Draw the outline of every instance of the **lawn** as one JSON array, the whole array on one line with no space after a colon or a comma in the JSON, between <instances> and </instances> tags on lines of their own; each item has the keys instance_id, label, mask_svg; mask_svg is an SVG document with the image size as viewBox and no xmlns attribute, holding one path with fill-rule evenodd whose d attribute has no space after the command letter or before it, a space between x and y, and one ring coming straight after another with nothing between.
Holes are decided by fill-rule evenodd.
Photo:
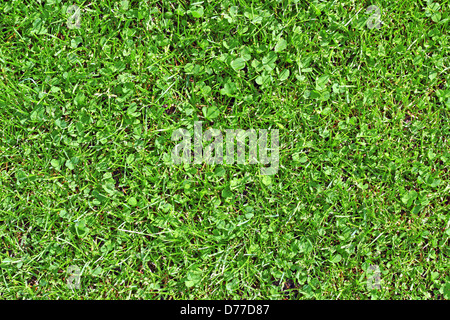
<instances>
[{"instance_id":1,"label":"lawn","mask_svg":"<svg viewBox=\"0 0 450 320\"><path fill-rule=\"evenodd\" d=\"M0 2L0 299L450 299L450 85L449 1L264 0L242 1L112 1L13 0ZM174 131L183 129L191 134L200 122L204 133L213 128L224 135L227 129L279 132L279 164L274 174L262 174L267 164L231 162L229 157L222 163L173 163Z\"/></svg>"}]
</instances>

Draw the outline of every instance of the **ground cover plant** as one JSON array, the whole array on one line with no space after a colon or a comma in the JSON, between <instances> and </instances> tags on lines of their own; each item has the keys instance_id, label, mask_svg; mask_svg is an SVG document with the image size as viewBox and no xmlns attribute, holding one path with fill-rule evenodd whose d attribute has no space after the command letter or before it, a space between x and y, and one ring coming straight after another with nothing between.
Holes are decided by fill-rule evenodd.
<instances>
[{"instance_id":1,"label":"ground cover plant","mask_svg":"<svg viewBox=\"0 0 450 320\"><path fill-rule=\"evenodd\" d=\"M9 299L450 299L449 126L450 97L449 76L449 1L302 1L298 0L210 1L10 1L0 2L0 298ZM258 165L171 164L172 132L179 128L193 129L194 121L202 121L205 129L278 129L280 137L280 166L276 175L261 175ZM373 271L379 272L377 286L369 286Z\"/></svg>"}]
</instances>

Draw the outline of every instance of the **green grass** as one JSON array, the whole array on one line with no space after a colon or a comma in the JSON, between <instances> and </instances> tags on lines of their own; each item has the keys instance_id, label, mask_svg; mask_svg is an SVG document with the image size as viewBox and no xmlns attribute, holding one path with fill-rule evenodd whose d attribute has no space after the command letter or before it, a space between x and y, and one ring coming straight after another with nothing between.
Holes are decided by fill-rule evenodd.
<instances>
[{"instance_id":1,"label":"green grass","mask_svg":"<svg viewBox=\"0 0 450 320\"><path fill-rule=\"evenodd\" d=\"M10 1L0 3L0 298L9 299L449 299L450 167L449 1L274 1L211 1L207 2L135 1ZM192 129L194 121L204 121L202 129L280 129L280 167L276 175L262 178L258 165L170 165L171 133L178 128ZM368 29L366 7L376 4L381 10L382 28ZM81 28L69 30L67 9L72 3L81 7ZM368 266L377 264L381 272L381 290L367 288ZM81 268L81 288L72 290L67 285L69 265Z\"/></svg>"}]
</instances>

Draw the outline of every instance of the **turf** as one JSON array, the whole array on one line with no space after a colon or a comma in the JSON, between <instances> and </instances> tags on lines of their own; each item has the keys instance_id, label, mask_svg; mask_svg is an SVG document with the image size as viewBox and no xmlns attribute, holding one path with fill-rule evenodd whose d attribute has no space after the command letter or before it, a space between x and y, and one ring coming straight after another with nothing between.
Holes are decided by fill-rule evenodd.
<instances>
[{"instance_id":1,"label":"turf","mask_svg":"<svg viewBox=\"0 0 450 320\"><path fill-rule=\"evenodd\" d=\"M450 127L449 46L449 1L300 1L296 0L183 2L179 1L1 1L0 5L0 298L11 299L450 299L449 249L450 227L449 205ZM276 175L261 175L261 165L171 164L172 134L178 127L192 131L195 121L203 121L203 129L278 129L280 137L280 166ZM373 268L379 268L380 288L368 286ZM69 287L74 268L79 267L80 288ZM365 11L371 4L379 7L381 24L377 29L376 11ZM67 10L73 3L80 8L80 28L75 13Z\"/></svg>"}]
</instances>

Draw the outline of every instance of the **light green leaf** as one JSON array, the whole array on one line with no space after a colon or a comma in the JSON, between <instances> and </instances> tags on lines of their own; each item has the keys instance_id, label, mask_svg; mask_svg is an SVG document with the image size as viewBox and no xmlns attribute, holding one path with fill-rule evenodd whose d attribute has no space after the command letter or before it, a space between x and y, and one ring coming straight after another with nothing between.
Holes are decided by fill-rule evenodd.
<instances>
[{"instance_id":1,"label":"light green leaf","mask_svg":"<svg viewBox=\"0 0 450 320\"><path fill-rule=\"evenodd\" d=\"M289 69L284 69L284 70L280 72L279 79L280 81L284 81L285 80L289 77L290 73Z\"/></svg>"},{"instance_id":2,"label":"light green leaf","mask_svg":"<svg viewBox=\"0 0 450 320\"><path fill-rule=\"evenodd\" d=\"M133 207L136 207L138 203L135 197L130 197L128 200L128 204Z\"/></svg>"},{"instance_id":3,"label":"light green leaf","mask_svg":"<svg viewBox=\"0 0 450 320\"><path fill-rule=\"evenodd\" d=\"M332 263L337 263L341 261L342 260L342 256L340 254L336 254L331 260Z\"/></svg>"},{"instance_id":4,"label":"light green leaf","mask_svg":"<svg viewBox=\"0 0 450 320\"><path fill-rule=\"evenodd\" d=\"M214 119L218 117L220 113L220 111L217 107L213 106L209 107L203 107L202 112L203 110L203 115L208 119Z\"/></svg>"},{"instance_id":5,"label":"light green leaf","mask_svg":"<svg viewBox=\"0 0 450 320\"><path fill-rule=\"evenodd\" d=\"M234 59L231 63L232 68L236 71L238 71L244 68L245 67L245 63L244 59L240 58Z\"/></svg>"},{"instance_id":6,"label":"light green leaf","mask_svg":"<svg viewBox=\"0 0 450 320\"><path fill-rule=\"evenodd\" d=\"M200 18L204 15L204 11L203 7L198 7L194 10L191 9L191 13L194 18Z\"/></svg>"},{"instance_id":7,"label":"light green leaf","mask_svg":"<svg viewBox=\"0 0 450 320\"><path fill-rule=\"evenodd\" d=\"M266 175L262 177L262 181L264 185L269 186L272 182L272 178L268 175Z\"/></svg>"},{"instance_id":8,"label":"light green leaf","mask_svg":"<svg viewBox=\"0 0 450 320\"><path fill-rule=\"evenodd\" d=\"M281 38L280 38L277 43L274 50L276 51L274 52L280 52L284 50L287 46L287 41Z\"/></svg>"},{"instance_id":9,"label":"light green leaf","mask_svg":"<svg viewBox=\"0 0 450 320\"><path fill-rule=\"evenodd\" d=\"M52 167L53 167L58 170L60 169L60 165L58 160L54 159L50 161L52 162L51 163Z\"/></svg>"}]
</instances>

